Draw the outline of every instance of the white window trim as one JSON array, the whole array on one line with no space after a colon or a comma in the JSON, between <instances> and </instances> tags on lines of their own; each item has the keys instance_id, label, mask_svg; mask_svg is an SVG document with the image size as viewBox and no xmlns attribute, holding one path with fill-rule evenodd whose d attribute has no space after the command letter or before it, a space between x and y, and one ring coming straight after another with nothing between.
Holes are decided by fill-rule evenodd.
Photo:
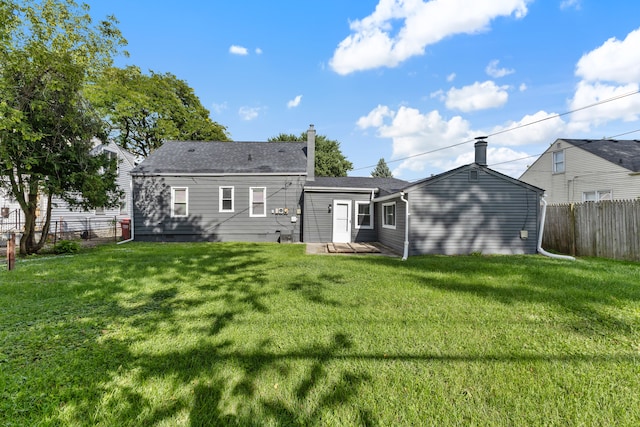
<instances>
[{"instance_id":1,"label":"white window trim","mask_svg":"<svg viewBox=\"0 0 640 427\"><path fill-rule=\"evenodd\" d=\"M392 229L396 230L397 217L396 202L391 202L393 203L386 203L382 204L382 226L383 228ZM393 206L394 208L394 224L392 225L386 223L386 219L385 208L387 206Z\"/></svg>"},{"instance_id":2,"label":"white window trim","mask_svg":"<svg viewBox=\"0 0 640 427\"><path fill-rule=\"evenodd\" d=\"M219 189L219 212L224 213L233 213L235 208L235 193L234 186L220 186ZM228 188L232 189L231 190L231 209L224 209L223 206L223 189L227 189Z\"/></svg>"},{"instance_id":3,"label":"white window trim","mask_svg":"<svg viewBox=\"0 0 640 427\"><path fill-rule=\"evenodd\" d=\"M189 213L189 191L188 187L171 187L171 217L175 218L179 218L188 217ZM175 190L185 190L185 215L175 215Z\"/></svg>"},{"instance_id":4,"label":"white window trim","mask_svg":"<svg viewBox=\"0 0 640 427\"><path fill-rule=\"evenodd\" d=\"M267 194L266 187L250 187L249 192L250 197L249 216L251 217L266 217L267 211ZM254 206L253 207L253 202L254 190L262 190L264 194L264 213L260 214L255 214L253 210Z\"/></svg>"},{"instance_id":5,"label":"white window trim","mask_svg":"<svg viewBox=\"0 0 640 427\"><path fill-rule=\"evenodd\" d=\"M373 229L374 227L373 202L368 201L355 201L355 229ZM366 226L361 226L358 221L359 213L359 205L369 205L369 211L370 225Z\"/></svg>"},{"instance_id":6,"label":"white window trim","mask_svg":"<svg viewBox=\"0 0 640 427\"><path fill-rule=\"evenodd\" d=\"M558 174L565 173L566 169L566 161L565 150L560 150L552 152L552 168L553 174ZM556 162L556 155L560 153L562 153L562 170L558 170L557 167L558 162Z\"/></svg>"},{"instance_id":7,"label":"white window trim","mask_svg":"<svg viewBox=\"0 0 640 427\"><path fill-rule=\"evenodd\" d=\"M599 190L595 191L584 191L582 194L582 202L588 202L586 195L590 193L594 195L595 199L596 200L588 200L591 202L596 202L608 201L613 200L613 190ZM606 194L610 195L610 198L604 199L601 197Z\"/></svg>"}]
</instances>

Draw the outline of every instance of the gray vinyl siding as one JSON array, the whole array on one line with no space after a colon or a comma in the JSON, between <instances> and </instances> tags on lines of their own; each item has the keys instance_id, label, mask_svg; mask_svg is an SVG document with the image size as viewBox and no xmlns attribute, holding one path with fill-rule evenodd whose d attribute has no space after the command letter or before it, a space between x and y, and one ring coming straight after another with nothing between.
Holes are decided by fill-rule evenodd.
<instances>
[{"instance_id":1,"label":"gray vinyl siding","mask_svg":"<svg viewBox=\"0 0 640 427\"><path fill-rule=\"evenodd\" d=\"M478 170L478 181L469 181L469 168L464 168L455 173L451 174L438 181L415 187L408 192L408 198L410 202L410 255L425 254L444 254L448 255L478 253L487 254L536 254L538 227L539 193L531 188L489 173L484 170ZM528 230L528 239L520 239L520 230Z\"/></svg>"},{"instance_id":2,"label":"gray vinyl siding","mask_svg":"<svg viewBox=\"0 0 640 427\"><path fill-rule=\"evenodd\" d=\"M299 241L301 219L298 210L301 206L301 199L304 176L203 176L179 177L163 176L147 177L135 176L134 181L134 208L135 240L152 241L248 241L253 242L286 240L288 236L293 241ZM171 191L172 187L188 188L188 215L184 217L171 217ZM266 187L266 217L250 217L250 187ZM234 186L234 212L219 212L219 186ZM275 215L272 210L288 208L288 214ZM296 222L292 222L292 217L296 217Z\"/></svg>"},{"instance_id":3,"label":"gray vinyl siding","mask_svg":"<svg viewBox=\"0 0 640 427\"><path fill-rule=\"evenodd\" d=\"M391 248L398 253L402 254L404 250L404 246L406 219L406 205L399 197L389 200L376 203L375 211L376 221L375 225L378 235L378 241L384 245ZM396 204L396 228L394 229L383 227L383 204L394 203Z\"/></svg>"},{"instance_id":4,"label":"gray vinyl siding","mask_svg":"<svg viewBox=\"0 0 640 427\"><path fill-rule=\"evenodd\" d=\"M333 192L316 192L306 191L304 197L304 211L303 240L308 243L329 242L333 241L333 216L328 210L328 206L333 204L333 200L347 200L351 201L352 222L351 233L351 242L374 242L377 240L375 227L376 223L374 216L374 228L370 229L356 228L357 218L356 201L370 201L371 197L371 193Z\"/></svg>"}]
</instances>

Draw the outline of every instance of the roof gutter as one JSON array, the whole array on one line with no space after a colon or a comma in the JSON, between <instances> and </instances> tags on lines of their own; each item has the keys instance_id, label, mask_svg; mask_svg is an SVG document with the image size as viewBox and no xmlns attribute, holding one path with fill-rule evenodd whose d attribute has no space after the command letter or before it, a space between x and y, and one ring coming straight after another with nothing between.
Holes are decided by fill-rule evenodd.
<instances>
[{"instance_id":1,"label":"roof gutter","mask_svg":"<svg viewBox=\"0 0 640 427\"><path fill-rule=\"evenodd\" d=\"M378 188L368 188L346 187L322 187L306 186L305 184L304 191L307 192L336 192L343 191L348 192L373 193L380 191Z\"/></svg>"}]
</instances>

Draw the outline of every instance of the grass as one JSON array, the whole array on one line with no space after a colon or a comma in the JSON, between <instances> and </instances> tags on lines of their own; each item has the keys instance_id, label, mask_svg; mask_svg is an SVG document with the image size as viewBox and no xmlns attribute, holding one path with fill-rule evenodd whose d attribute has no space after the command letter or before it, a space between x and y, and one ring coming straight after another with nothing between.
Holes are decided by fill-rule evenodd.
<instances>
[{"instance_id":1,"label":"grass","mask_svg":"<svg viewBox=\"0 0 640 427\"><path fill-rule=\"evenodd\" d=\"M0 426L48 425L157 426L251 425L296 426L331 425L603 425L639 425L640 412L640 264L583 258L574 263L533 256L412 257L408 261L372 256L306 256L302 245L252 244L135 244L101 246L75 255L36 257L19 260L15 272L0 271Z\"/></svg>"}]
</instances>

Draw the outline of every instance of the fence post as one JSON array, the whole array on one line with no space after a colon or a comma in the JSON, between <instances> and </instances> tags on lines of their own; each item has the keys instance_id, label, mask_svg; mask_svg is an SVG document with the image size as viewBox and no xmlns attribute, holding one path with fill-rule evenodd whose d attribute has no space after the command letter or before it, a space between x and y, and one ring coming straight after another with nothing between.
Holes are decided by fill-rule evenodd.
<instances>
[{"instance_id":1,"label":"fence post","mask_svg":"<svg viewBox=\"0 0 640 427\"><path fill-rule=\"evenodd\" d=\"M576 256L576 226L575 207L575 203L570 203L569 209L570 233L570 253L572 256Z\"/></svg>"},{"instance_id":2,"label":"fence post","mask_svg":"<svg viewBox=\"0 0 640 427\"><path fill-rule=\"evenodd\" d=\"M11 233L9 240L8 239L7 254L8 270L10 271L15 269L15 243L16 237L15 233Z\"/></svg>"}]
</instances>

